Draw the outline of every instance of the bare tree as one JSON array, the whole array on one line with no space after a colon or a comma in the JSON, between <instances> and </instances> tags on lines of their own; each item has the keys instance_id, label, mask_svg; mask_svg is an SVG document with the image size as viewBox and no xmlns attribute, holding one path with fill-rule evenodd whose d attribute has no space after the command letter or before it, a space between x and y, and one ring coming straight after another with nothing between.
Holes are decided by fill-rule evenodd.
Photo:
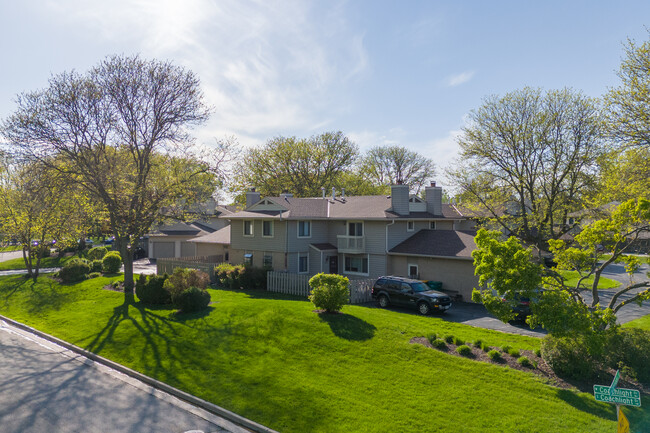
<instances>
[{"instance_id":1,"label":"bare tree","mask_svg":"<svg viewBox=\"0 0 650 433\"><path fill-rule=\"evenodd\" d=\"M143 59L139 57L111 56L86 73L66 72L52 77L46 89L18 95L16 112L2 123L2 132L18 157L38 161L64 174L86 190L105 207L125 268L125 294L128 302L133 295L132 243L147 232L158 216L161 207L183 198L186 191L204 183L215 183L209 166L192 152L193 141L187 128L205 122L209 115L197 77L191 72L167 62Z\"/></svg>"},{"instance_id":2,"label":"bare tree","mask_svg":"<svg viewBox=\"0 0 650 433\"><path fill-rule=\"evenodd\" d=\"M600 118L596 101L568 89L543 93L538 89L525 88L499 97L488 97L479 109L470 113L469 122L459 139L461 159L456 167L448 171L451 181L461 189L464 197L470 199L480 210L487 211L505 231L516 235L526 242L545 248L546 240L559 238L567 229L564 223L568 212L582 208L583 193L595 183L597 171L596 161L603 149Z\"/></svg>"},{"instance_id":3,"label":"bare tree","mask_svg":"<svg viewBox=\"0 0 650 433\"><path fill-rule=\"evenodd\" d=\"M360 166L361 170L372 184L388 186L400 182L409 185L413 193L418 194L420 189L432 179L435 173L435 166L432 160L408 149L402 146L380 146L371 148L362 159Z\"/></svg>"}]
</instances>

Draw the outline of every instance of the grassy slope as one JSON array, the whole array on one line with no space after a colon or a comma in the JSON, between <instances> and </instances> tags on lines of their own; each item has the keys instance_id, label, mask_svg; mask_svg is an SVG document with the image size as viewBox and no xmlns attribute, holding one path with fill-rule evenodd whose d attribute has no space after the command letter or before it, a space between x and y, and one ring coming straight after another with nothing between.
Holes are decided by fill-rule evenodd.
<instances>
[{"instance_id":1,"label":"grassy slope","mask_svg":"<svg viewBox=\"0 0 650 433\"><path fill-rule=\"evenodd\" d=\"M539 347L539 340L456 324L433 317L421 317L401 312L356 306L346 306L342 315L318 316L309 302L262 292L210 291L214 303L207 313L185 317L175 317L170 310L151 310L139 305L123 307L123 294L98 289L112 279L100 278L69 286L60 286L43 276L36 285L19 277L0 277L0 313L6 315L88 349L283 432L382 432L386 431L531 432L609 432L615 430L614 406L595 402L592 395L548 387L531 374L454 357L408 342L413 337L430 333L453 334L469 341L478 338L495 347L506 344L523 349ZM632 423L644 431L650 428L650 418L646 409L625 410ZM650 401L644 398L644 407L650 406Z\"/></svg>"}]
</instances>

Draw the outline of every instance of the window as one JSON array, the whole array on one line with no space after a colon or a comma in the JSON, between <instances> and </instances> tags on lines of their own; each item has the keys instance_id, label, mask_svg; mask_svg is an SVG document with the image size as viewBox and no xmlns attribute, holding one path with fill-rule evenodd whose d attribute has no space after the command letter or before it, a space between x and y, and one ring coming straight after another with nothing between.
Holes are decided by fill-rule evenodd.
<instances>
[{"instance_id":1,"label":"window","mask_svg":"<svg viewBox=\"0 0 650 433\"><path fill-rule=\"evenodd\" d=\"M273 257L271 253L264 253L263 258L263 266L266 267L272 268L273 266Z\"/></svg>"},{"instance_id":2,"label":"window","mask_svg":"<svg viewBox=\"0 0 650 433\"><path fill-rule=\"evenodd\" d=\"M419 277L419 274L418 265L412 264L408 264L408 272L409 278L416 279L420 278Z\"/></svg>"},{"instance_id":3,"label":"window","mask_svg":"<svg viewBox=\"0 0 650 433\"><path fill-rule=\"evenodd\" d=\"M251 253L245 253L244 256L244 264L253 265L253 254Z\"/></svg>"},{"instance_id":4,"label":"window","mask_svg":"<svg viewBox=\"0 0 650 433\"><path fill-rule=\"evenodd\" d=\"M414 221L407 221L407 231L414 231Z\"/></svg>"},{"instance_id":5,"label":"window","mask_svg":"<svg viewBox=\"0 0 650 433\"><path fill-rule=\"evenodd\" d=\"M299 253L298 256L298 272L301 273L308 273L308 254L304 253Z\"/></svg>"},{"instance_id":6,"label":"window","mask_svg":"<svg viewBox=\"0 0 650 433\"><path fill-rule=\"evenodd\" d=\"M243 235L248 237L252 237L254 235L253 230L253 221L249 220L244 220L243 223Z\"/></svg>"},{"instance_id":7,"label":"window","mask_svg":"<svg viewBox=\"0 0 650 433\"><path fill-rule=\"evenodd\" d=\"M357 237L362 237L363 235L363 222L348 222L348 236Z\"/></svg>"},{"instance_id":8,"label":"window","mask_svg":"<svg viewBox=\"0 0 650 433\"><path fill-rule=\"evenodd\" d=\"M368 275L368 256L348 256L346 255L344 259L344 269L346 273L355 273Z\"/></svg>"},{"instance_id":9,"label":"window","mask_svg":"<svg viewBox=\"0 0 650 433\"><path fill-rule=\"evenodd\" d=\"M273 221L263 221L263 231L262 233L263 237L273 237Z\"/></svg>"},{"instance_id":10,"label":"window","mask_svg":"<svg viewBox=\"0 0 650 433\"><path fill-rule=\"evenodd\" d=\"M298 221L298 237L301 238L310 238L311 236L311 222L309 221Z\"/></svg>"},{"instance_id":11,"label":"window","mask_svg":"<svg viewBox=\"0 0 650 433\"><path fill-rule=\"evenodd\" d=\"M430 221L430 228L431 230L435 230L436 228L436 222L434 221Z\"/></svg>"}]
</instances>

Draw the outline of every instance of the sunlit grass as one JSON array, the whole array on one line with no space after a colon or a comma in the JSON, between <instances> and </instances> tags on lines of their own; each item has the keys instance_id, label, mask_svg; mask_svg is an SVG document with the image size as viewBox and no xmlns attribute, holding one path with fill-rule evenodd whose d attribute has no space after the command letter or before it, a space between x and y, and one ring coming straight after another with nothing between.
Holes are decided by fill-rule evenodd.
<instances>
[{"instance_id":1,"label":"sunlit grass","mask_svg":"<svg viewBox=\"0 0 650 433\"><path fill-rule=\"evenodd\" d=\"M468 341L479 339L495 348L505 345L520 349L536 349L540 343L536 338L503 333L445 321L442 317L423 317L403 312L360 306L345 306L341 315L318 315L311 303L301 299L259 291L210 290L213 304L205 312L179 317L172 310L152 308L140 304L124 305L124 294L100 289L116 278L101 277L73 285L59 285L45 276L34 283L19 277L1 277L0 282L0 313L90 350L282 432L586 432L608 432L616 430L614 406L596 402L592 395L550 387L532 374L450 355L409 342L411 338L432 333L453 335ZM650 429L646 408L626 412L634 425ZM650 401L644 398L644 407L650 406Z\"/></svg>"}]
</instances>

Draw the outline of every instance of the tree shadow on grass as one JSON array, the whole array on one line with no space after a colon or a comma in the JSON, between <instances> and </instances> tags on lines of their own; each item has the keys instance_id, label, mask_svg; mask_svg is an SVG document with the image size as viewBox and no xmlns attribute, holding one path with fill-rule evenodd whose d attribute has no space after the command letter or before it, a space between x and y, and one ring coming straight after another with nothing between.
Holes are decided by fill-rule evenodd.
<instances>
[{"instance_id":1,"label":"tree shadow on grass","mask_svg":"<svg viewBox=\"0 0 650 433\"><path fill-rule=\"evenodd\" d=\"M612 421L616 421L616 415L615 406L606 403L598 402L594 399L593 395L584 394L578 394L577 392L565 389L557 389L557 396L562 400L577 409L595 416Z\"/></svg>"},{"instance_id":2,"label":"tree shadow on grass","mask_svg":"<svg viewBox=\"0 0 650 433\"><path fill-rule=\"evenodd\" d=\"M323 312L318 314L320 319L328 324L334 334L341 338L352 341L365 341L373 338L376 330L375 326L363 320L351 315L343 313L329 313Z\"/></svg>"},{"instance_id":3,"label":"tree shadow on grass","mask_svg":"<svg viewBox=\"0 0 650 433\"><path fill-rule=\"evenodd\" d=\"M33 283L31 285L32 290L29 293L27 299L29 303L28 311L31 313L39 313L48 310L60 310L71 298L71 293L57 289L59 285L53 280L46 281L48 282L41 281L41 284L37 285Z\"/></svg>"}]
</instances>

